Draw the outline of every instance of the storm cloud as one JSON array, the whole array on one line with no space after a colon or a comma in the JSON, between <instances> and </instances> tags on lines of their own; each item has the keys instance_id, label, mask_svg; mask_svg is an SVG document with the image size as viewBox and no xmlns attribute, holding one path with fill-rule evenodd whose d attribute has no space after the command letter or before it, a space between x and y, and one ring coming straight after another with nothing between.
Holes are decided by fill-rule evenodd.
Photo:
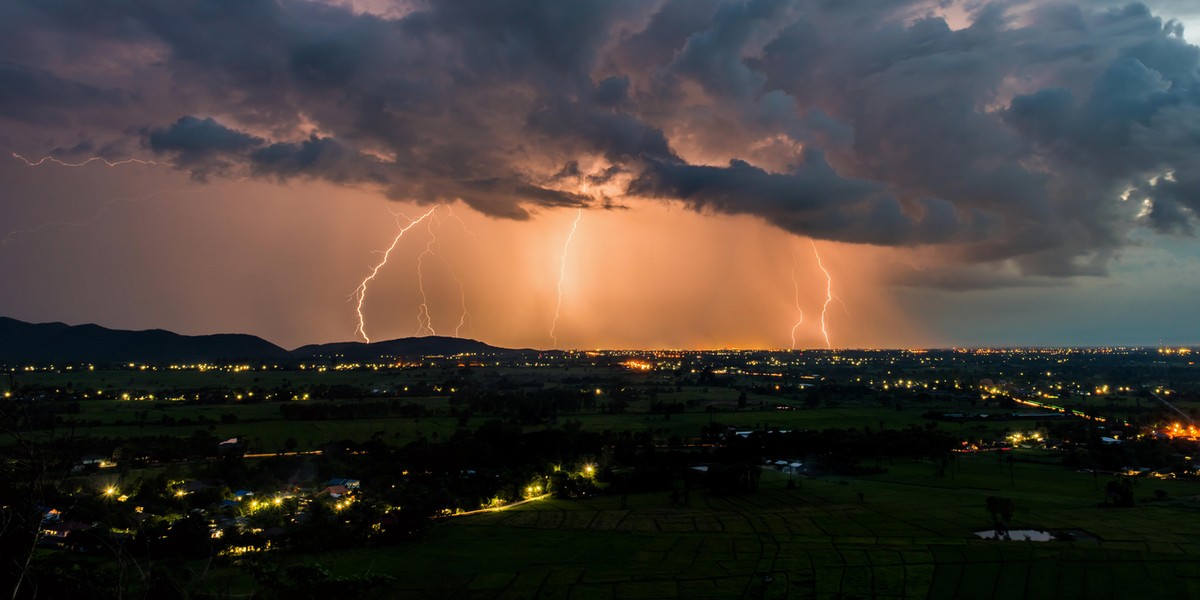
<instances>
[{"instance_id":1,"label":"storm cloud","mask_svg":"<svg viewBox=\"0 0 1200 600\"><path fill-rule=\"evenodd\" d=\"M941 246L961 265L1003 265L1025 275L1052 277L1102 273L1138 227L1169 234L1192 233L1200 211L1200 49L1184 41L1182 27L1139 4L1111 8L1089 3L768 0L631 2L597 0L402 2L383 14L340 4L278 0L130 3L113 0L0 1L0 119L40 124L45 135L21 141L31 154L60 145L83 129L102 143L133 142L199 177L313 178L378 189L390 198L428 202L460 200L495 217L524 219L534 210L566 206L610 206L630 197L679 202L700 212L756 216L787 231L819 239L888 246ZM55 130L56 115L77 106L85 120Z\"/></svg>"}]
</instances>

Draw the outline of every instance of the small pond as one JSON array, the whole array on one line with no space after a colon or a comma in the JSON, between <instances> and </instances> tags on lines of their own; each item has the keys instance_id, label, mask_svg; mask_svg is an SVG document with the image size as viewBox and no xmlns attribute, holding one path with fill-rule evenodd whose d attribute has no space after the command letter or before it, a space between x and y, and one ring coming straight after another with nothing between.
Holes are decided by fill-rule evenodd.
<instances>
[{"instance_id":1,"label":"small pond","mask_svg":"<svg viewBox=\"0 0 1200 600\"><path fill-rule=\"evenodd\" d=\"M1054 540L1054 535L1047 531L1028 529L1014 529L1008 531L1006 535L1001 536L1001 540L1022 541L1033 541L1042 542ZM985 539L995 539L996 531L989 529L974 532L976 536Z\"/></svg>"}]
</instances>

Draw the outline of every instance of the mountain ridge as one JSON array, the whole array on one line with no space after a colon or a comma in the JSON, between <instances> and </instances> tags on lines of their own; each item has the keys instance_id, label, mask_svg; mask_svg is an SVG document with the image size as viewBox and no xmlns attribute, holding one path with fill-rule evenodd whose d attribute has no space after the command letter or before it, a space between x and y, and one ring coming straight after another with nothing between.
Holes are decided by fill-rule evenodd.
<instances>
[{"instance_id":1,"label":"mountain ridge","mask_svg":"<svg viewBox=\"0 0 1200 600\"><path fill-rule=\"evenodd\" d=\"M45 363L98 362L105 363L191 361L292 360L335 356L346 359L361 360L389 357L415 357L469 353L500 353L516 351L470 339L435 336L402 338L370 343L352 341L312 344L289 350L254 335L236 333L185 335L162 329L134 330L113 329L94 324L69 325L61 322L31 323L0 316L0 363Z\"/></svg>"}]
</instances>

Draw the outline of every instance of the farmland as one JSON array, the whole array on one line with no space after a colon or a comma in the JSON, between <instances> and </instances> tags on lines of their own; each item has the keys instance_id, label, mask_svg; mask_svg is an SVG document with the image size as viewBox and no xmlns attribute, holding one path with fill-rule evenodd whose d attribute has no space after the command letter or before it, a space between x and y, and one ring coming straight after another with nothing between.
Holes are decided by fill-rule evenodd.
<instances>
[{"instance_id":1,"label":"farmland","mask_svg":"<svg viewBox=\"0 0 1200 600\"><path fill-rule=\"evenodd\" d=\"M960 460L955 478L929 476L929 464L892 464L885 475L859 478L809 478L793 489L785 489L786 475L765 476L759 494L733 497L693 495L688 506L670 507L664 494L635 495L625 499L606 497L574 501L547 500L496 513L452 519L436 526L427 538L415 544L385 551L351 551L329 555L292 557L287 560L321 562L344 574L370 570L395 575L396 582L379 596L401 592L419 597L547 598L805 598L809 597L950 598L1034 597L1101 598L1188 595L1200 594L1200 520L1200 483L1156 482L1178 500L1122 509L1103 507L1090 476L1043 465L1021 463L1015 484L989 455ZM1019 511L1013 525L1079 531L1090 539L1068 542L995 542L974 538L972 531L989 527L983 498L997 492L1015 497Z\"/></svg>"},{"instance_id":2,"label":"farmland","mask_svg":"<svg viewBox=\"0 0 1200 600\"><path fill-rule=\"evenodd\" d=\"M855 598L1123 597L1200 594L1198 449L1179 424L1200 407L1193 363L1148 352L1012 352L1005 354L839 353L589 353L368 364L43 366L11 369L3 388L10 503L43 516L31 576L45 589L122 598L124 589L183 597L297 597L332 589L347 597L510 598ZM1047 542L984 540L976 531L1047 531ZM81 579L67 559L91 563L93 579Z\"/></svg>"}]
</instances>

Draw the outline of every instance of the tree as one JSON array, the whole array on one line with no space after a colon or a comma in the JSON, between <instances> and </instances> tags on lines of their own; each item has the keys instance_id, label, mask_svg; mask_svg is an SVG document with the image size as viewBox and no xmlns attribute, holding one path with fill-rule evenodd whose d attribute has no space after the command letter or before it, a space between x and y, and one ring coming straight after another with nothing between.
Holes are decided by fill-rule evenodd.
<instances>
[{"instance_id":1,"label":"tree","mask_svg":"<svg viewBox=\"0 0 1200 600\"><path fill-rule=\"evenodd\" d=\"M1125 507L1130 507L1134 506L1134 497L1133 488L1131 480L1127 478L1111 481L1106 486L1106 498L1116 506Z\"/></svg>"},{"instance_id":2,"label":"tree","mask_svg":"<svg viewBox=\"0 0 1200 600\"><path fill-rule=\"evenodd\" d=\"M1008 498L993 496L986 497L986 508L993 521L995 533L995 539L999 539L1003 536L1007 536L1008 526L1012 518L1014 510L1014 504L1012 499Z\"/></svg>"}]
</instances>

